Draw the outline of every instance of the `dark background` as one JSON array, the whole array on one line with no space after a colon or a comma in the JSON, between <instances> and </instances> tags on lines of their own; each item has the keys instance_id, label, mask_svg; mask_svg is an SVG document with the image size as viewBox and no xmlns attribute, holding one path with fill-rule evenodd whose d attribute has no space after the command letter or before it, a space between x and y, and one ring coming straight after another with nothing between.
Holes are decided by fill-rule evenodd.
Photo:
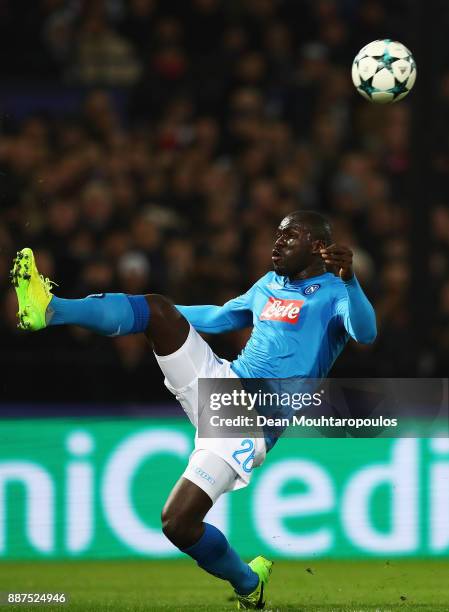
<instances>
[{"instance_id":1,"label":"dark background","mask_svg":"<svg viewBox=\"0 0 449 612\"><path fill-rule=\"evenodd\" d=\"M447 42L449 11L448 3L369 0L202 0L180 1L146 0L0 1L0 198L0 401L24 403L77 402L117 403L124 413L132 404L170 399L152 355L142 335L108 340L76 328L51 328L33 335L16 330L16 301L7 279L14 252L27 245L35 249L39 270L59 284L56 295L78 298L95 292L164 293L180 304L221 303L243 292L271 267L272 233L284 214L299 208L319 210L331 216L337 240L353 246L357 274L376 309L380 336L372 347L348 346L333 368L332 376L447 376L449 340L449 49ZM372 106L358 95L349 79L352 59L362 46L376 38L397 38L413 51L419 69L416 87L406 100L391 106ZM218 355L232 359L244 345L247 331L207 338Z\"/></svg>"}]
</instances>

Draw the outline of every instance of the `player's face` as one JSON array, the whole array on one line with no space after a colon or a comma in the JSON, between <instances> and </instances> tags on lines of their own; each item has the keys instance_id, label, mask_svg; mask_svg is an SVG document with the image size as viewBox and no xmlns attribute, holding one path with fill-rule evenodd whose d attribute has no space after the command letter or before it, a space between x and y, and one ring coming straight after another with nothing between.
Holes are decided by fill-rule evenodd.
<instances>
[{"instance_id":1,"label":"player's face","mask_svg":"<svg viewBox=\"0 0 449 612\"><path fill-rule=\"evenodd\" d=\"M293 221L286 217L279 226L276 233L276 237L272 253L272 260L275 273L285 276L293 277L310 266L314 259L313 243L310 231L304 226Z\"/></svg>"}]
</instances>

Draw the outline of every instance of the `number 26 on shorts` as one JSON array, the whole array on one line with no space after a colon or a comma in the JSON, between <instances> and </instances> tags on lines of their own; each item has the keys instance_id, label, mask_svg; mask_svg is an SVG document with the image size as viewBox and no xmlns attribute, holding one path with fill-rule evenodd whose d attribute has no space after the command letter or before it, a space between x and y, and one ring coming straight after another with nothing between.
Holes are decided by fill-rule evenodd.
<instances>
[{"instance_id":1,"label":"number 26 on shorts","mask_svg":"<svg viewBox=\"0 0 449 612\"><path fill-rule=\"evenodd\" d=\"M241 447L235 450L232 455L233 459L240 465L246 473L250 473L252 469L252 466L255 455L254 442L250 439L244 439L241 443Z\"/></svg>"}]
</instances>

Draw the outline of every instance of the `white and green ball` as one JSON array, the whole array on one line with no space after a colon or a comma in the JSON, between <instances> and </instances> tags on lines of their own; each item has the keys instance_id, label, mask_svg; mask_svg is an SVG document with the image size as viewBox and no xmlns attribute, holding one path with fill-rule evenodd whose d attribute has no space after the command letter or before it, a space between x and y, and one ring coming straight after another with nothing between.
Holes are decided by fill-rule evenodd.
<instances>
[{"instance_id":1,"label":"white and green ball","mask_svg":"<svg viewBox=\"0 0 449 612\"><path fill-rule=\"evenodd\" d=\"M416 64L412 54L402 43L388 39L374 41L364 46L356 56L352 65L352 80L358 92L371 102L383 104L396 102L404 98L413 87L416 79Z\"/></svg>"}]
</instances>

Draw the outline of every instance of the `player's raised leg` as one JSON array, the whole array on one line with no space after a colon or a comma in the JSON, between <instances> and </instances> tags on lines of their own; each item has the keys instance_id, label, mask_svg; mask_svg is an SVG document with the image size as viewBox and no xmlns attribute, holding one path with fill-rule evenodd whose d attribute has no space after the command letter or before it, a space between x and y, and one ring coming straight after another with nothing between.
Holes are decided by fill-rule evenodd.
<instances>
[{"instance_id":1,"label":"player's raised leg","mask_svg":"<svg viewBox=\"0 0 449 612\"><path fill-rule=\"evenodd\" d=\"M52 295L52 282L39 274L32 250L26 247L16 255L11 273L12 282L16 290L19 307L18 311L19 327L26 330L37 331L49 326L69 324L81 326L103 335L111 337L133 333L145 332L148 338L152 342L155 352L162 356L171 354L180 348L187 339L190 327L186 320L167 298L157 294L130 296L120 293L94 294L82 299L64 299Z\"/></svg>"},{"instance_id":2,"label":"player's raised leg","mask_svg":"<svg viewBox=\"0 0 449 612\"><path fill-rule=\"evenodd\" d=\"M207 450L199 450L194 453L184 474L171 492L162 512L162 524L165 535L183 552L193 558L202 569L217 577L230 582L236 592L239 609L263 609L265 602L265 589L271 570L272 562L259 556L247 565L230 545L222 532L214 526L203 521L206 514L222 493L230 489L236 477L234 470L220 457Z\"/></svg>"}]
</instances>

